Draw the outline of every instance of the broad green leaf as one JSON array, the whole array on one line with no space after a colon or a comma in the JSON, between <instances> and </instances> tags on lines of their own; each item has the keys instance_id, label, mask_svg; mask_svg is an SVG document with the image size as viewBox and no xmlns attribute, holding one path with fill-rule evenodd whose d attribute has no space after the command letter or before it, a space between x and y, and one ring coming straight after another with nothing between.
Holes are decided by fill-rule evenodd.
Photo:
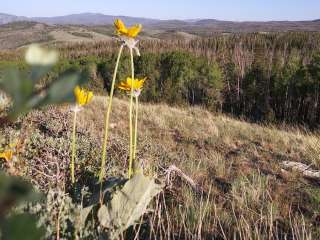
<instances>
[{"instance_id":1,"label":"broad green leaf","mask_svg":"<svg viewBox=\"0 0 320 240\"><path fill-rule=\"evenodd\" d=\"M127 179L116 177L109 177L104 183L103 181L102 188L99 182L96 187L96 188L93 193L90 200L90 205L92 205L99 204L100 202L101 192L105 202L109 200L110 199L113 192L116 191L117 188L123 187L123 186L127 181Z\"/></svg>"},{"instance_id":2,"label":"broad green leaf","mask_svg":"<svg viewBox=\"0 0 320 240\"><path fill-rule=\"evenodd\" d=\"M123 186L127 180L123 178L111 177L104 182L103 183L101 187L100 183L98 183L93 191L93 193L90 199L89 200L87 207L84 208L80 210L80 224L84 225L91 211L94 211L95 207L99 205L100 204L100 200L101 194L102 194L104 201L105 202L106 202L111 199L112 192L113 192L118 188Z\"/></svg>"},{"instance_id":3,"label":"broad green leaf","mask_svg":"<svg viewBox=\"0 0 320 240\"><path fill-rule=\"evenodd\" d=\"M49 72L52 67L53 66L48 66L34 65L36 66L32 66L31 71L31 78L34 84L39 82L39 80L43 77Z\"/></svg>"},{"instance_id":4,"label":"broad green leaf","mask_svg":"<svg viewBox=\"0 0 320 240\"><path fill-rule=\"evenodd\" d=\"M124 231L129 227L135 224L143 215L146 211L147 207L151 201L162 189L162 185L156 183L155 179L147 177L141 174L137 174L131 179L127 181L123 188L115 192L112 199L108 204L101 207L98 212L98 218L102 226L106 228L112 232L111 237L116 238L120 233Z\"/></svg>"},{"instance_id":5,"label":"broad green leaf","mask_svg":"<svg viewBox=\"0 0 320 240\"><path fill-rule=\"evenodd\" d=\"M37 225L37 219L36 217L29 214L21 214L19 215L15 215L10 217L1 225L2 231L2 239L7 240L36 240L43 239L45 232L44 228L40 227L40 229Z\"/></svg>"},{"instance_id":6,"label":"broad green leaf","mask_svg":"<svg viewBox=\"0 0 320 240\"><path fill-rule=\"evenodd\" d=\"M4 73L4 76L2 80L1 78L0 84L0 88L4 91L11 96L14 103L14 105L18 106L22 104L32 95L34 87L32 80L30 79L22 73L21 73L17 70L14 69L10 69Z\"/></svg>"},{"instance_id":7,"label":"broad green leaf","mask_svg":"<svg viewBox=\"0 0 320 240\"><path fill-rule=\"evenodd\" d=\"M40 77L48 71L49 67L33 67L30 80L24 73L12 69L6 72L4 76L0 81L0 90L4 91L11 96L13 104L8 116L11 120L15 120L19 116L27 113L33 109L41 107L50 104L57 104L74 101L74 89L77 85L81 85L87 81L88 77L86 72L80 74L79 72L71 70L66 72L58 79L54 81L45 89L35 89L36 78Z\"/></svg>"},{"instance_id":8,"label":"broad green leaf","mask_svg":"<svg viewBox=\"0 0 320 240\"><path fill-rule=\"evenodd\" d=\"M70 102L74 101L74 94L73 92L75 87L84 83L87 79L87 75L85 74L81 74L77 72L71 71L72 72L67 72L61 76L58 80L55 81L48 87L47 94L44 100L43 104L57 104L66 102Z\"/></svg>"},{"instance_id":9,"label":"broad green leaf","mask_svg":"<svg viewBox=\"0 0 320 240\"><path fill-rule=\"evenodd\" d=\"M81 227L84 227L87 219L89 215L93 209L94 205L91 205L91 206L84 208L80 210L80 222L79 220Z\"/></svg>"},{"instance_id":10,"label":"broad green leaf","mask_svg":"<svg viewBox=\"0 0 320 240\"><path fill-rule=\"evenodd\" d=\"M2 172L0 172L0 216L10 209L10 207L22 201L35 201L40 199L40 195L34 192L31 185L20 178L16 177L11 177Z\"/></svg>"},{"instance_id":11,"label":"broad green leaf","mask_svg":"<svg viewBox=\"0 0 320 240\"><path fill-rule=\"evenodd\" d=\"M9 114L10 119L15 120L18 116L26 114L33 109L41 106L45 96L44 94L35 94L33 95L27 99L22 103L19 105L15 104L12 108Z\"/></svg>"}]
</instances>

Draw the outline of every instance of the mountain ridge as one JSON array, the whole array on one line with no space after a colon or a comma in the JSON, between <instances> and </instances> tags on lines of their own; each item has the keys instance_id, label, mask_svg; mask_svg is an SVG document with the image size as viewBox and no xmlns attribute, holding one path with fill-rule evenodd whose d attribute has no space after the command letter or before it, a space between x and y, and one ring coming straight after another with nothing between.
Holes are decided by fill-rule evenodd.
<instances>
[{"instance_id":1,"label":"mountain ridge","mask_svg":"<svg viewBox=\"0 0 320 240\"><path fill-rule=\"evenodd\" d=\"M31 18L32 20L48 24L65 24L88 25L106 25L113 24L114 19L117 18L122 18L126 23L130 25L139 22L139 23L147 25L151 23L157 22L160 21L156 19L146 18L123 16L106 15L99 13L82 13L78 14L73 14L61 16L51 17L37 17Z\"/></svg>"},{"instance_id":2,"label":"mountain ridge","mask_svg":"<svg viewBox=\"0 0 320 240\"><path fill-rule=\"evenodd\" d=\"M12 15L4 13L0 13L0 25L1 25L17 21L24 21L28 19L27 17Z\"/></svg>"},{"instance_id":3,"label":"mountain ridge","mask_svg":"<svg viewBox=\"0 0 320 240\"><path fill-rule=\"evenodd\" d=\"M120 18L128 25L139 23L143 24L146 28L157 29L155 28L164 29L169 29L190 31L196 29L204 28L211 32L251 32L286 31L311 31L320 32L320 19L305 21L245 21L241 22L213 19L192 19L180 20L176 19L168 20L164 20L149 18L122 16L107 15L100 13L89 13L82 13L51 17L30 17L18 16L2 13L0 13L0 25L15 22L22 21L37 22L52 25L83 25L88 26L109 25L113 24L115 18Z\"/></svg>"},{"instance_id":4,"label":"mountain ridge","mask_svg":"<svg viewBox=\"0 0 320 240\"><path fill-rule=\"evenodd\" d=\"M297 22L319 22L320 19L308 20L300 20L296 21L284 20L259 21L238 21L222 20L210 18L185 19L167 19L163 20L159 19L142 17L135 17L120 15L110 15L99 13L87 12L79 13L64 15L49 17L31 17L19 16L11 14L4 13L0 13L0 25L1 23L1 19L7 17L9 22L18 20L19 21L24 20L37 21L45 23L59 24L60 21L64 24L72 24L72 21L76 18L83 18L87 20L87 24L92 24L92 22L96 22L98 20L91 20L97 18L101 18L105 21L102 21L101 25L107 24L111 24L115 18L122 18L126 19L133 20L147 24L157 23L162 22L172 22L174 21L188 23L194 23L209 22L213 23L216 22L239 23L279 23L292 22L290 23Z\"/></svg>"}]
</instances>

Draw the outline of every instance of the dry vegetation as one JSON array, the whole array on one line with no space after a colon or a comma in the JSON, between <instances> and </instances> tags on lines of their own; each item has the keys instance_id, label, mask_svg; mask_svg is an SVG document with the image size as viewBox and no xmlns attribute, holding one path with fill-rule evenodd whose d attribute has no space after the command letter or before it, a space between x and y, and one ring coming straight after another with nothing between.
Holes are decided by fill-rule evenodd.
<instances>
[{"instance_id":1,"label":"dry vegetation","mask_svg":"<svg viewBox=\"0 0 320 240\"><path fill-rule=\"evenodd\" d=\"M49 25L41 23L25 22L19 22L15 23L12 23L0 26L0 50L12 49L16 49L27 45L33 43L37 43L53 45L59 44L74 43L81 43L103 41L107 41L111 39L112 32L109 34L101 33L94 28L92 30L90 27L66 25L67 26L53 25Z\"/></svg>"},{"instance_id":2,"label":"dry vegetation","mask_svg":"<svg viewBox=\"0 0 320 240\"><path fill-rule=\"evenodd\" d=\"M32 23L24 22L18 24L16 23L8 24L0 27L0 49L15 49L22 46L33 43L37 43L48 42L52 40L52 39L48 33L54 28L44 24L38 23Z\"/></svg>"},{"instance_id":3,"label":"dry vegetation","mask_svg":"<svg viewBox=\"0 0 320 240\"><path fill-rule=\"evenodd\" d=\"M156 174L160 179L168 181L166 189L152 204L156 211L148 213L137 227L128 231L123 237L130 240L136 237L140 239L314 239L320 238L320 198L319 181L304 178L297 173L282 170L281 165L282 161L294 161L308 164L316 169L320 169L318 137L297 129L280 130L274 127L255 125L232 119L222 115L215 115L200 108L172 108L165 105L145 104L141 106L138 154L146 174ZM45 191L60 189L64 181L68 187L69 143L71 120L72 116L68 106L50 108L45 111L34 111L14 125L5 128L2 133L8 143L14 139L20 139L20 155L14 166L15 170L30 180L39 188ZM105 99L101 97L96 97L81 114L77 133L79 140L77 178L85 183L97 170L99 166L103 128L103 107ZM127 168L127 150L128 105L127 101L115 99L111 122L112 128L107 162L109 175L120 175L125 173ZM192 188L185 180L173 174L166 179L167 169L174 164L196 183L196 188Z\"/></svg>"},{"instance_id":4,"label":"dry vegetation","mask_svg":"<svg viewBox=\"0 0 320 240\"><path fill-rule=\"evenodd\" d=\"M48 25L43 23L27 22L17 22L3 25L0 25L0 50L16 49L34 43L39 43L54 46L63 46L76 43L85 45L89 43L94 44L98 42L109 45L114 33L112 26L95 26L73 25ZM186 40L186 41L195 39L200 36L193 34L176 30L168 30L146 29L146 31L142 34L141 39L146 40L158 40L163 39L178 40Z\"/></svg>"},{"instance_id":5,"label":"dry vegetation","mask_svg":"<svg viewBox=\"0 0 320 240\"><path fill-rule=\"evenodd\" d=\"M171 107L163 103L167 93L170 102L179 106L178 100L170 101L170 96L177 97L181 89L170 83L183 78L182 87L189 83L193 93L193 105L195 97L206 98L205 91L194 92L199 84L201 90L210 88L213 92L220 91L219 84L214 85L216 79L227 85L221 93L230 97L223 105L231 106L231 112L241 105L242 96L246 97L243 103L250 110L247 99L253 99L252 110L270 110L260 113L270 117L270 123L275 123L269 103L263 105L270 95L270 82L273 78L282 83L302 76L298 69L304 70L303 81L316 80L307 89L317 89L314 95L299 93L275 104L289 119L302 118L302 122L311 115L307 113L303 116L290 101L299 96L299 108L312 105L311 118L317 123L318 98L312 103L313 96L318 96L319 58L313 56L319 49L319 34L256 34L224 36L218 35L212 38L198 38L197 33L172 30L168 31L148 32L142 36L141 49L152 55L143 55L136 64L137 69L141 68L137 75L144 73L144 66L156 75L148 74L148 84L156 86L159 80L169 79L169 84L160 84L165 96L156 94L159 90L144 88L144 94L155 94L159 101L142 104L139 113L139 127L138 166L134 169L143 169L146 175L156 176L158 180L165 183L165 188L152 203L152 211L148 211L136 226L129 228L120 239L320 239L320 176L320 172L310 177L286 167L283 162L303 164L308 169L320 170L320 139L316 132L285 126L251 124L209 111L215 101L206 103L207 110L201 107ZM80 213L96 197L98 176L104 128L105 97L96 96L93 101L80 112L77 133L76 170L76 183L72 184L69 176L72 111L69 105L35 110L13 123L0 128L0 147L14 145L15 153L13 160L3 160L2 167L11 175L19 175L28 180L46 196L45 200L37 204L20 207L14 210L36 214L45 228L48 239L69 239L73 237L80 239L96 239L101 236L100 226L92 213L85 223ZM109 77L105 72L113 61L101 62L113 54L119 43L110 41L110 28L71 26L51 26L33 23L19 23L6 25L0 29L0 48L17 48L31 42L42 42L46 44L57 44L63 61L62 66L76 65L90 70L90 89L96 82L102 90L102 80L106 83ZM125 176L128 168L128 101L117 98L115 102L111 118L111 135L109 139L106 169L102 168L108 178L107 185L115 176ZM6 66L21 58L23 49L12 51L0 51L0 58ZM187 51L191 54L170 53L147 65L156 53L163 53L170 50ZM212 85L201 86L199 75L212 81ZM292 76L281 78L287 72L285 67L294 65ZM272 76L273 69L278 70L280 61L284 70ZM220 64L207 66L203 63L216 61ZM173 74L161 78L160 72ZM180 101L182 106L187 106L192 103ZM171 71L176 66L184 71ZM256 77L260 77L258 88L255 81ZM119 70L119 76L125 74L125 70ZM244 85L249 79L253 84ZM257 91L250 95L252 87ZM192 59L200 55L203 59ZM280 109L289 105L291 109ZM264 90L266 95L259 99ZM277 96L284 96L280 90ZM160 68L159 72L153 70Z\"/></svg>"}]
</instances>

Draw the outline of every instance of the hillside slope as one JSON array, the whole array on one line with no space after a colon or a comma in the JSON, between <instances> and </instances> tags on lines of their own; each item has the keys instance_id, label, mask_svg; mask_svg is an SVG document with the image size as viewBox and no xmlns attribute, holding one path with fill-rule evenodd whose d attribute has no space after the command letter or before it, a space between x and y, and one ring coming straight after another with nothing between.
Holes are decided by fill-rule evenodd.
<instances>
[{"instance_id":1,"label":"hillside slope","mask_svg":"<svg viewBox=\"0 0 320 240\"><path fill-rule=\"evenodd\" d=\"M52 40L49 35L49 33L53 28L47 25L41 23L29 22L17 22L13 23L10 23L0 26L0 49L13 49L29 44L33 43L48 42Z\"/></svg>"},{"instance_id":2,"label":"hillside slope","mask_svg":"<svg viewBox=\"0 0 320 240\"><path fill-rule=\"evenodd\" d=\"M190 188L188 183L178 177L170 177L170 183L163 195L157 199L156 211L146 216L146 225L141 233L140 239L174 238L183 239L208 238L231 239L235 236L241 239L319 239L320 209L320 196L319 183L313 179L307 179L296 173L283 170L281 165L283 161L303 162L316 169L320 169L319 148L319 140L316 136L304 133L296 129L290 130L279 130L271 126L262 126L251 124L208 112L200 108L189 108L181 109L162 105L142 104L140 108L138 159L146 174L158 175L160 179L164 179L167 169L173 165L179 168L197 184L198 189ZM35 111L21 120L21 130L17 131L15 126L7 128L3 134L12 140L13 136L23 139L23 149L20 154L23 164L17 163L17 167L41 189L56 188L63 181L67 181L66 170L69 165L69 152L72 116L69 106L54 107L41 111ZM103 113L105 98L97 97L79 114L77 174L78 179L87 176L89 172L95 173L99 169L104 117ZM107 174L125 174L127 167L128 145L128 101L115 99L111 121L111 135L108 149ZM57 163L61 172L56 179Z\"/></svg>"},{"instance_id":3,"label":"hillside slope","mask_svg":"<svg viewBox=\"0 0 320 240\"><path fill-rule=\"evenodd\" d=\"M93 42L106 41L110 40L112 34L101 33L92 29L82 26L54 26L41 23L33 22L25 22L17 22L5 24L0 26L0 50L5 49L14 49L28 45L33 43L50 44L54 45L58 43L64 44L73 43Z\"/></svg>"},{"instance_id":4,"label":"hillside slope","mask_svg":"<svg viewBox=\"0 0 320 240\"><path fill-rule=\"evenodd\" d=\"M23 21L28 19L29 18L23 17L21 17L13 15L2 13L0 13L0 25L3 24L5 24L18 21Z\"/></svg>"}]
</instances>

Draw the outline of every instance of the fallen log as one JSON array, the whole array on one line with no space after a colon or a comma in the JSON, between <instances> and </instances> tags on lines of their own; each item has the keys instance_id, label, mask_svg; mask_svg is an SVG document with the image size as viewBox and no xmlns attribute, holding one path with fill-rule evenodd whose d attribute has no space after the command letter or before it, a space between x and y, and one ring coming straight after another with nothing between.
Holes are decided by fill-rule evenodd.
<instances>
[{"instance_id":1,"label":"fallen log","mask_svg":"<svg viewBox=\"0 0 320 240\"><path fill-rule=\"evenodd\" d=\"M318 170L311 169L310 165L307 165L299 162L285 161L281 163L282 167L286 170L290 170L295 171L301 173L304 177L320 180L320 171Z\"/></svg>"},{"instance_id":2,"label":"fallen log","mask_svg":"<svg viewBox=\"0 0 320 240\"><path fill-rule=\"evenodd\" d=\"M202 192L202 191L201 187L196 184L193 179L192 179L188 176L180 169L175 166L176 165L172 165L165 171L166 179L166 185L170 187L172 187L172 179L173 175L179 176L182 180L186 182L195 192Z\"/></svg>"}]
</instances>

